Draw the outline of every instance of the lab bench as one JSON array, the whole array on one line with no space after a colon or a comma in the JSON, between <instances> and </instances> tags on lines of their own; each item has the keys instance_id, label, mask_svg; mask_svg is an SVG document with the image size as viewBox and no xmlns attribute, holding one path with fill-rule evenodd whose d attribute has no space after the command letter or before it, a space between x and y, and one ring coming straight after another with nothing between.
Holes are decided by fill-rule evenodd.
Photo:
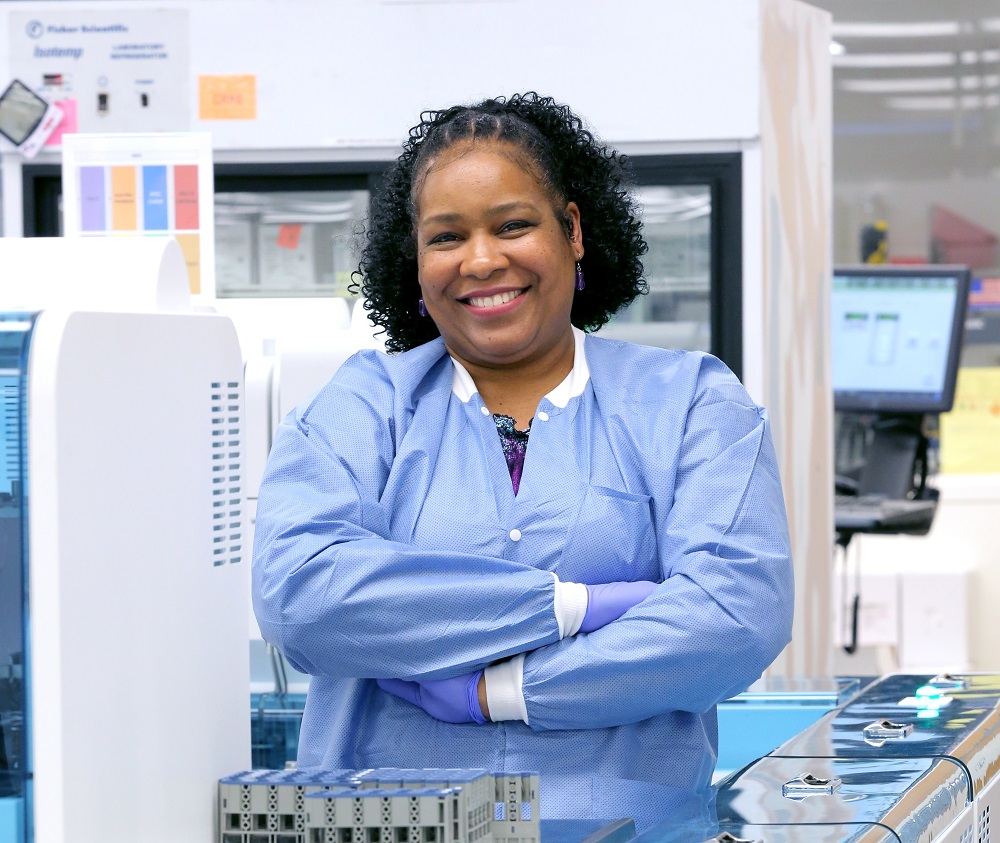
<instances>
[{"instance_id":1,"label":"lab bench","mask_svg":"<svg viewBox=\"0 0 1000 843\"><path fill-rule=\"evenodd\" d=\"M719 735L719 751L716 780L769 752L813 723L830 710L846 702L872 681L875 677L843 677L819 679L778 677L759 680L747 691L718 705ZM251 730L252 764L254 768L276 769L295 761L298 735L306 697L305 692L271 693L251 693Z\"/></svg>"},{"instance_id":2,"label":"lab bench","mask_svg":"<svg viewBox=\"0 0 1000 843\"><path fill-rule=\"evenodd\" d=\"M994 803L1000 803L1000 674L896 674L883 677L841 677L830 679L767 679L719 706L719 754L716 778L705 798L705 817L671 820L637 831L628 818L600 820L541 820L541 843L751 843L991 843L991 818ZM276 767L275 761L290 761L304 701L304 694L264 695L254 695L254 758Z\"/></svg>"}]
</instances>

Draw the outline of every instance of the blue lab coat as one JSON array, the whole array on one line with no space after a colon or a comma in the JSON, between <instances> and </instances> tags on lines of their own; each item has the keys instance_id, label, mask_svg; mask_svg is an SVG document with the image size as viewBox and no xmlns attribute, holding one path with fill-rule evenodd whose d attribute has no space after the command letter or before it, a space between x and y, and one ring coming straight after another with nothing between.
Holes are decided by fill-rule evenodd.
<instances>
[{"instance_id":1,"label":"blue lab coat","mask_svg":"<svg viewBox=\"0 0 1000 843\"><path fill-rule=\"evenodd\" d=\"M300 736L299 767L479 767L497 771L540 771L542 817L633 817L646 826L709 785L717 753L716 703L746 689L790 640L793 589L786 515L767 418L721 361L701 353L667 351L588 336L584 343L591 381L562 409L543 398L533 423L519 492L515 497L495 424L476 393L464 404L452 391L453 365L440 338L395 357L364 350L343 365L328 384L284 420L276 434L259 495L253 569L253 604L263 636L312 678ZM378 688L374 678L442 678L464 673L524 652L523 688L529 722L451 725ZM652 596L604 629L560 640L553 608L554 577L585 584L645 579L663 582Z\"/></svg>"}]
</instances>

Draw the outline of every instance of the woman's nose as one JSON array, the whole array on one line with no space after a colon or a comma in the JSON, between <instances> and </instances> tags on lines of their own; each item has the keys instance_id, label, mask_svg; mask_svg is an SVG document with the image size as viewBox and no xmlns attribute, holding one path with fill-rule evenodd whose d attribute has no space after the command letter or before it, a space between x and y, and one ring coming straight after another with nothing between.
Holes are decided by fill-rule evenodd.
<instances>
[{"instance_id":1,"label":"woman's nose","mask_svg":"<svg viewBox=\"0 0 1000 843\"><path fill-rule=\"evenodd\" d=\"M507 259L495 238L484 236L469 238L460 270L464 276L485 280L499 269L505 268L508 264Z\"/></svg>"}]
</instances>

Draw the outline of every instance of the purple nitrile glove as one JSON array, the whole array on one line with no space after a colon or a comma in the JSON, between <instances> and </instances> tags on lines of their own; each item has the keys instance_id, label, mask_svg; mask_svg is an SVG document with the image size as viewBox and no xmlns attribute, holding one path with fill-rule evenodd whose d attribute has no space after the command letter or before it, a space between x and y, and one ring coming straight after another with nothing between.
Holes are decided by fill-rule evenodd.
<instances>
[{"instance_id":1,"label":"purple nitrile glove","mask_svg":"<svg viewBox=\"0 0 1000 843\"><path fill-rule=\"evenodd\" d=\"M436 719L451 723L470 723L485 724L487 720L483 714L478 699L478 683L484 672L480 670L471 674L466 674L448 679L417 682L398 679L378 679L377 684L381 689L417 706Z\"/></svg>"},{"instance_id":2,"label":"purple nitrile glove","mask_svg":"<svg viewBox=\"0 0 1000 843\"><path fill-rule=\"evenodd\" d=\"M638 581L634 582L616 582L586 586L588 593L588 606L579 631L589 633L601 628L622 616L626 612L649 596L657 588L657 583L649 581Z\"/></svg>"}]
</instances>

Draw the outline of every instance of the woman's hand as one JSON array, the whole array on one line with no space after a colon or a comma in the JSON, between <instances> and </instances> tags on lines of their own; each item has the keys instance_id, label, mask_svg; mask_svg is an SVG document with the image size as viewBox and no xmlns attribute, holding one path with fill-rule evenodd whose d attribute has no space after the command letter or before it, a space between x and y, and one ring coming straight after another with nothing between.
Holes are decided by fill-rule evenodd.
<instances>
[{"instance_id":1,"label":"woman's hand","mask_svg":"<svg viewBox=\"0 0 1000 843\"><path fill-rule=\"evenodd\" d=\"M391 678L375 680L381 689L419 707L436 719L451 723L473 723L482 724L490 722L484 675L481 670L442 680L412 681ZM650 595L657 588L657 583L646 581L586 585L588 600L586 612L579 632L592 632L612 622Z\"/></svg>"},{"instance_id":2,"label":"woman's hand","mask_svg":"<svg viewBox=\"0 0 1000 843\"><path fill-rule=\"evenodd\" d=\"M488 722L480 704L479 688L483 677L483 670L443 680L432 680L420 682L397 679L378 679L377 684L381 689L417 706L436 719L451 723L472 723L483 724Z\"/></svg>"},{"instance_id":3,"label":"woman's hand","mask_svg":"<svg viewBox=\"0 0 1000 843\"><path fill-rule=\"evenodd\" d=\"M597 630L617 619L630 609L644 600L656 589L657 583L649 581L638 581L636 582L616 582L586 586L588 593L588 603L585 615L579 631L587 633Z\"/></svg>"}]
</instances>

